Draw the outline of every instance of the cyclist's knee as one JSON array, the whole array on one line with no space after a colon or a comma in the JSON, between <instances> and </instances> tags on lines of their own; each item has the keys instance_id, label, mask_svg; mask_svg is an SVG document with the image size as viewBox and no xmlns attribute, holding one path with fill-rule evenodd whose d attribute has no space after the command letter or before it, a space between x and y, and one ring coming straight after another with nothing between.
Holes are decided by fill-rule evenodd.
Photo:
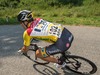
<instances>
[{"instance_id":1,"label":"cyclist's knee","mask_svg":"<svg viewBox=\"0 0 100 75\"><path fill-rule=\"evenodd\" d=\"M43 58L48 56L46 53L46 52L45 48L41 48L40 50L39 48L36 52L36 56L39 58Z\"/></svg>"},{"instance_id":2,"label":"cyclist's knee","mask_svg":"<svg viewBox=\"0 0 100 75\"><path fill-rule=\"evenodd\" d=\"M36 57L41 58L42 56L40 49L39 48L36 52Z\"/></svg>"}]
</instances>

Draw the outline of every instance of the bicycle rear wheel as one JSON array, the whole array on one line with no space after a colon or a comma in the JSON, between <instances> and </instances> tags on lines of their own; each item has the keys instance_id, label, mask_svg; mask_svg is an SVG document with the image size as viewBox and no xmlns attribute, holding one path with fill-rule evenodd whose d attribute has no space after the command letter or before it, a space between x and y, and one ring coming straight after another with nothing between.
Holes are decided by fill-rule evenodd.
<instances>
[{"instance_id":1,"label":"bicycle rear wheel","mask_svg":"<svg viewBox=\"0 0 100 75\"><path fill-rule=\"evenodd\" d=\"M65 56L66 60L65 61L67 65L66 65L65 69L66 68L76 73L81 74L94 74L97 70L97 68L95 64L91 61L83 57L74 55L67 55Z\"/></svg>"}]
</instances>

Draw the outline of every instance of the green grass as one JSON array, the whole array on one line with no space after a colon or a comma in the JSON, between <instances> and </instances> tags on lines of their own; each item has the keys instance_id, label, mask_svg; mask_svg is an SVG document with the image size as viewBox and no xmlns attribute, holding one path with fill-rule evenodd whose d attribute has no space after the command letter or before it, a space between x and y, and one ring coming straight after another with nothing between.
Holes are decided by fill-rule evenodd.
<instances>
[{"instance_id":1,"label":"green grass","mask_svg":"<svg viewBox=\"0 0 100 75\"><path fill-rule=\"evenodd\" d=\"M20 10L26 9L30 10L34 12L34 16L35 18L38 17L45 19L52 22L60 23L65 25L69 24L67 25L81 25L96 26L100 26L100 0L37 0L39 1L33 0L20 0L20 2L17 2L17 0L9 0L9 2L6 2L6 0L0 0L0 25L5 24L18 24L18 22L16 18L17 15ZM7 15L9 17L9 21L8 23L6 19ZM16 6L14 5L15 3L16 5Z\"/></svg>"}]
</instances>

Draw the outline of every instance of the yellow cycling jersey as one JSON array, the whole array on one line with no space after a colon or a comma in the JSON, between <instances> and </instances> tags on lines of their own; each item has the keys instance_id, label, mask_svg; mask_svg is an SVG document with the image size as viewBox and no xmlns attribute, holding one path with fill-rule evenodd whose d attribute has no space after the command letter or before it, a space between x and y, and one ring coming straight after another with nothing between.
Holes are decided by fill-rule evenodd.
<instances>
[{"instance_id":1,"label":"yellow cycling jersey","mask_svg":"<svg viewBox=\"0 0 100 75\"><path fill-rule=\"evenodd\" d=\"M60 38L63 28L60 24L54 24L52 23L39 18L36 18L30 25L24 33L23 35L24 43L25 46L29 46L30 44L30 40L33 38L40 40L43 40L48 42L52 42L52 43L56 42L58 38Z\"/></svg>"}]
</instances>

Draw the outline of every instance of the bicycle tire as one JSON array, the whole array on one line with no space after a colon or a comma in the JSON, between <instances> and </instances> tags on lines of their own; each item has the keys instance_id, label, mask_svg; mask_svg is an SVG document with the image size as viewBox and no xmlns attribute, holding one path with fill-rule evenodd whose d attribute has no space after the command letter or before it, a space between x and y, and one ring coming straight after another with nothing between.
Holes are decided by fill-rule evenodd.
<instances>
[{"instance_id":1,"label":"bicycle tire","mask_svg":"<svg viewBox=\"0 0 100 75\"><path fill-rule=\"evenodd\" d=\"M34 59L30 56L28 56L29 59L38 64L43 65L49 64L50 63L46 61L38 60L38 59L34 57ZM30 46L29 50L33 52L34 52L35 55L36 50L34 48L34 44L30 44Z\"/></svg>"},{"instance_id":2,"label":"bicycle tire","mask_svg":"<svg viewBox=\"0 0 100 75\"><path fill-rule=\"evenodd\" d=\"M67 64L65 67L66 69L68 69L76 73L78 73L78 74L94 74L97 71L97 66L91 61L83 57L80 56L77 56L77 55L65 55L65 58L66 58L65 63ZM76 70L75 68L73 68L69 65L68 64L74 63L72 60L76 61L76 63L75 64L77 64L77 61L81 60L89 64L89 66L91 66L91 70L89 72L82 71L83 72ZM66 60L68 61L69 60L71 61L69 63L68 62L66 62ZM84 64L82 62L80 64ZM80 68L83 66L80 66ZM87 70L87 68L85 68ZM71 59L71 60L70 59Z\"/></svg>"}]
</instances>

